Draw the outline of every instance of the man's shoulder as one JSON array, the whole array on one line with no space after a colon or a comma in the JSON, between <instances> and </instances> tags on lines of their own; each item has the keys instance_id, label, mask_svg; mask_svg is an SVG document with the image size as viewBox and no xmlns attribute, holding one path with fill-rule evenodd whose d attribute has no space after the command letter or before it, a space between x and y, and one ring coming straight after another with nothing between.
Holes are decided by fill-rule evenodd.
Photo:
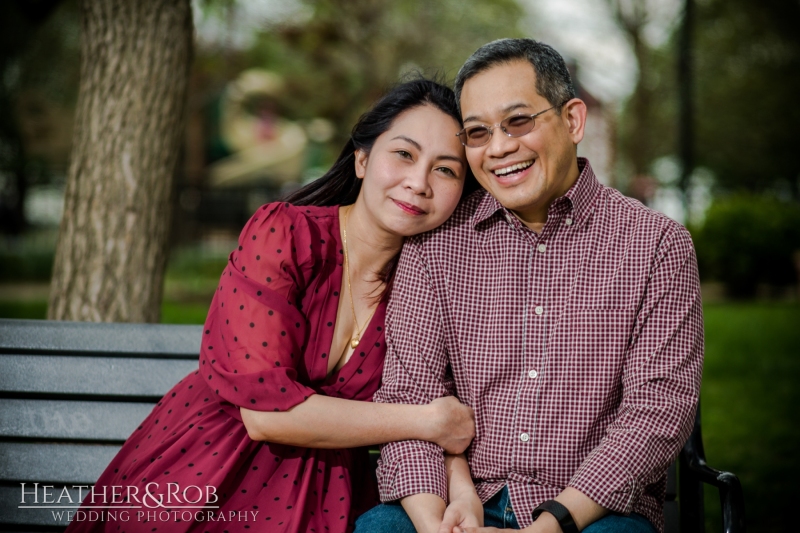
<instances>
[{"instance_id":1,"label":"man's shoulder","mask_svg":"<svg viewBox=\"0 0 800 533\"><path fill-rule=\"evenodd\" d=\"M480 188L462 199L452 215L444 224L433 230L416 236L410 239L416 245L434 246L438 244L461 241L470 238L474 232L474 220L478 209L488 193Z\"/></svg>"},{"instance_id":2,"label":"man's shoulder","mask_svg":"<svg viewBox=\"0 0 800 533\"><path fill-rule=\"evenodd\" d=\"M639 238L653 238L661 240L666 236L676 236L685 237L690 239L688 231L683 225L668 216L645 205L638 200L624 195L616 189L603 185L598 195L597 209L602 211L602 216L611 222L617 231L623 226L636 233Z\"/></svg>"}]
</instances>

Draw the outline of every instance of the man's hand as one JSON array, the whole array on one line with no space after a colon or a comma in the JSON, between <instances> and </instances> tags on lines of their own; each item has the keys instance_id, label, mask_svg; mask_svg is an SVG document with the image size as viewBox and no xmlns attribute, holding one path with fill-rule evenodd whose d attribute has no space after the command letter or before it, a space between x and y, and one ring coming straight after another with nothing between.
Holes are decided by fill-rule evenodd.
<instances>
[{"instance_id":1,"label":"man's hand","mask_svg":"<svg viewBox=\"0 0 800 533\"><path fill-rule=\"evenodd\" d=\"M547 513L543 513L533 524L522 530L522 533L562 533L560 526L555 518ZM501 529L490 527L457 527L453 529L453 533L520 533L520 530Z\"/></svg>"},{"instance_id":2,"label":"man's hand","mask_svg":"<svg viewBox=\"0 0 800 533\"><path fill-rule=\"evenodd\" d=\"M478 528L483 525L483 506L481 501L473 490L471 494L450 502L445 511L438 533L453 533L456 527Z\"/></svg>"}]
</instances>

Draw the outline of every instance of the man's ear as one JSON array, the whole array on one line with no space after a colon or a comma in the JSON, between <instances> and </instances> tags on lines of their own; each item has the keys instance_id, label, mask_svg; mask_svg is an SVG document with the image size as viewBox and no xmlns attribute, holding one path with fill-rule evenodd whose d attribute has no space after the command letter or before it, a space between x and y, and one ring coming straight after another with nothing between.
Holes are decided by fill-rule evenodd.
<instances>
[{"instance_id":1,"label":"man's ear","mask_svg":"<svg viewBox=\"0 0 800 533\"><path fill-rule=\"evenodd\" d=\"M563 105L562 116L566 123L568 130L568 134L575 145L581 142L584 137L587 113L587 108L585 103L581 100L577 98L573 98Z\"/></svg>"},{"instance_id":2,"label":"man's ear","mask_svg":"<svg viewBox=\"0 0 800 533\"><path fill-rule=\"evenodd\" d=\"M365 177L368 157L368 153L360 148L355 151L355 171L357 178L362 179Z\"/></svg>"}]
</instances>

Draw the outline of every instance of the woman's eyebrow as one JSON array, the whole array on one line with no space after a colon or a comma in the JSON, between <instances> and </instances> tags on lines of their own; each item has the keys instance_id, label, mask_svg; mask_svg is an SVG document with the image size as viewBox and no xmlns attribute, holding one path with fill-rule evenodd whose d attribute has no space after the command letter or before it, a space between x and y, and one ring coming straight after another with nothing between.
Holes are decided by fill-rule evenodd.
<instances>
[{"instance_id":1,"label":"woman's eyebrow","mask_svg":"<svg viewBox=\"0 0 800 533\"><path fill-rule=\"evenodd\" d=\"M451 160L463 164L463 158L455 155L447 154L441 154L434 159L439 160ZM412 139L404 135L399 135L391 139L394 140L401 139L415 146L418 150L422 151L423 149L419 143Z\"/></svg>"},{"instance_id":2,"label":"woman's eyebrow","mask_svg":"<svg viewBox=\"0 0 800 533\"><path fill-rule=\"evenodd\" d=\"M422 146L419 143L412 139L408 137L403 135L400 135L395 137L391 140L401 139L415 146L418 150L422 150Z\"/></svg>"},{"instance_id":3,"label":"woman's eyebrow","mask_svg":"<svg viewBox=\"0 0 800 533\"><path fill-rule=\"evenodd\" d=\"M443 154L438 156L434 159L439 160L451 160L463 165L464 163L463 159L464 158L453 155L447 154Z\"/></svg>"}]
</instances>

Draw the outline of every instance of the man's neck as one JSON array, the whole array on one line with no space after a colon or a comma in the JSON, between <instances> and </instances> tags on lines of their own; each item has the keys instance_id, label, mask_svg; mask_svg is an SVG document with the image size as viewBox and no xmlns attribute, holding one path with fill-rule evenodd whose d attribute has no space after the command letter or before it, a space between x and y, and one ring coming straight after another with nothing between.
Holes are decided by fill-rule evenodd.
<instances>
[{"instance_id":1,"label":"man's neck","mask_svg":"<svg viewBox=\"0 0 800 533\"><path fill-rule=\"evenodd\" d=\"M568 171L568 177L564 182L563 186L549 198L540 206L535 206L524 211L511 211L520 221L524 225L537 234L541 234L548 218L549 208L555 200L565 195L569 190L577 181L580 175L581 171L578 164L576 156Z\"/></svg>"}]
</instances>

